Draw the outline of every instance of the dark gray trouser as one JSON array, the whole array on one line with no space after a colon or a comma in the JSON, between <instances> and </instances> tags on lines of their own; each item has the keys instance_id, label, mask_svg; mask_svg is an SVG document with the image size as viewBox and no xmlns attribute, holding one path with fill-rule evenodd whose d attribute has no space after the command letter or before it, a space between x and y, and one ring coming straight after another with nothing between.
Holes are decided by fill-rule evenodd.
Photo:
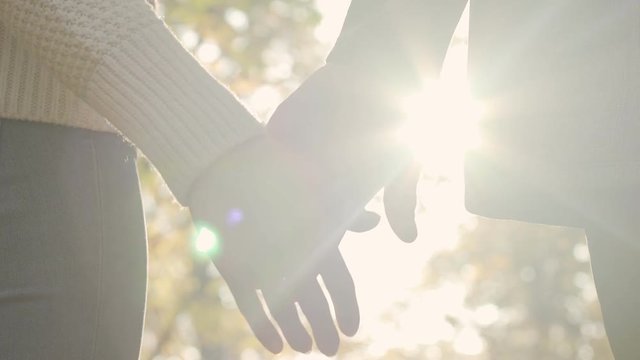
<instances>
[{"instance_id":1,"label":"dark gray trouser","mask_svg":"<svg viewBox=\"0 0 640 360\"><path fill-rule=\"evenodd\" d=\"M44 124L0 119L0 359L128 360L138 358L143 324L146 289L146 237L135 163L135 151L116 135Z\"/></svg>"}]
</instances>

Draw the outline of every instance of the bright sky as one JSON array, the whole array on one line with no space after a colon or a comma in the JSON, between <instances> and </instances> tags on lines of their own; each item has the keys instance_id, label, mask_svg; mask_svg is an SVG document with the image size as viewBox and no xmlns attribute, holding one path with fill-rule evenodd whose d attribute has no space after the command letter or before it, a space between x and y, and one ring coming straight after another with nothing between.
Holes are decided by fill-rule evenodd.
<instances>
[{"instance_id":1,"label":"bright sky","mask_svg":"<svg viewBox=\"0 0 640 360\"><path fill-rule=\"evenodd\" d=\"M464 210L462 179L462 158L465 148L479 144L473 127L482 113L482 106L470 99L466 79L466 45L460 43L449 50L441 80L425 82L424 91L403 101L411 126L403 138L411 143L427 174L448 176L449 182L422 181L418 189L419 199L427 208L417 216L419 236L414 244L405 244L396 238L384 219L378 228L364 234L349 234L340 246L356 283L361 309L361 329L356 338L373 345L368 349L371 355L381 355L391 348L411 349L420 344L431 344L442 340L453 341L455 350L464 354L476 354L484 350L482 340L472 327L456 334L444 318L447 313L491 324L497 317L497 308L489 304L477 313L465 309L463 305L465 290L461 284L448 283L440 288L427 291L419 290L418 286L423 278L428 260L439 251L455 248L461 226L474 227L474 218ZM315 0L324 17L316 32L319 41L332 44L338 34L349 4L349 0ZM465 37L468 30L468 12L465 13L455 36ZM369 204L370 209L383 214L380 199ZM396 302L408 302L408 307L392 313ZM382 315L393 313L394 324L383 322ZM300 358L308 359L314 356L305 355Z\"/></svg>"}]
</instances>

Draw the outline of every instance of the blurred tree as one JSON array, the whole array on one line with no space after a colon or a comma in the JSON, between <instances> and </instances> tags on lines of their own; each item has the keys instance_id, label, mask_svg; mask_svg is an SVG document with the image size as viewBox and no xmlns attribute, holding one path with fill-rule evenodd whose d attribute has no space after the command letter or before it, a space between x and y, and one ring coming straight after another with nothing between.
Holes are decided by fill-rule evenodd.
<instances>
[{"instance_id":1,"label":"blurred tree","mask_svg":"<svg viewBox=\"0 0 640 360\"><path fill-rule=\"evenodd\" d=\"M268 1L250 0L231 1L227 0L162 0L160 8L167 22L185 45L216 77L229 86L239 97L248 100L251 110L258 110L258 115L264 119L266 115L260 104L251 103L252 97L265 93L266 100L271 107L296 87L310 73L321 64L323 48L314 37L314 30L321 18L312 0L272 0Z\"/></svg>"},{"instance_id":2,"label":"blurred tree","mask_svg":"<svg viewBox=\"0 0 640 360\"><path fill-rule=\"evenodd\" d=\"M452 342L441 342L433 346L425 346L410 352L395 349L382 358L387 359L403 358L438 359L581 359L613 359L604 331L599 305L590 271L588 251L582 230L479 218L476 228L463 231L459 245L455 250L441 253L433 258L427 266L424 286L416 292L437 288L445 284L463 284L466 290L464 312L447 314L447 320L456 333ZM465 355L462 350L455 351L456 343L466 330L479 335L482 341L482 351Z\"/></svg>"},{"instance_id":3,"label":"blurred tree","mask_svg":"<svg viewBox=\"0 0 640 360\"><path fill-rule=\"evenodd\" d=\"M475 230L463 236L461 252L466 256L453 256L460 266L464 260L473 272L466 304L476 309L485 304L495 304L502 314L496 323L485 325L481 332L487 342L489 358L503 358L510 354L522 354L519 359L606 359L612 357L603 330L600 312L589 264L584 234L582 230L567 228L536 225L509 221L492 221L482 218ZM434 267L446 266L446 255L434 262Z\"/></svg>"}]
</instances>

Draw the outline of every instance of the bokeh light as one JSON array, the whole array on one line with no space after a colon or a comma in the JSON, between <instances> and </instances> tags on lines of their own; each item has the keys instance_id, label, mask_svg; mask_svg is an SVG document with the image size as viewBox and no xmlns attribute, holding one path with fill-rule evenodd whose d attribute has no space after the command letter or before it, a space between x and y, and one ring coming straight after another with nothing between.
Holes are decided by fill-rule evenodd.
<instances>
[{"instance_id":1,"label":"bokeh light","mask_svg":"<svg viewBox=\"0 0 640 360\"><path fill-rule=\"evenodd\" d=\"M244 213L241 209L237 208L233 208L228 212L226 220L227 224L228 225L232 227L235 226L239 225L244 219Z\"/></svg>"},{"instance_id":2,"label":"bokeh light","mask_svg":"<svg viewBox=\"0 0 640 360\"><path fill-rule=\"evenodd\" d=\"M212 256L216 255L219 251L220 247L220 243L218 235L213 231L208 228L203 226L197 232L194 242L194 246L195 250L198 254Z\"/></svg>"}]
</instances>

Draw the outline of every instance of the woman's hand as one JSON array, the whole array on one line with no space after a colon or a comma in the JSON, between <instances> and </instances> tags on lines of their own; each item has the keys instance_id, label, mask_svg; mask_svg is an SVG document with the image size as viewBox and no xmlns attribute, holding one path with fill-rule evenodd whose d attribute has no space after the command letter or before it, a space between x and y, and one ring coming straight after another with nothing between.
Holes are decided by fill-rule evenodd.
<instances>
[{"instance_id":1,"label":"woman's hand","mask_svg":"<svg viewBox=\"0 0 640 360\"><path fill-rule=\"evenodd\" d=\"M266 348L275 353L282 351L283 341L261 304L260 294L273 319L292 348L301 352L311 351L312 340L296 310L297 303L309 323L318 349L326 355L335 355L339 344L339 336L327 302L332 301L339 328L346 335L354 335L359 325L359 312L353 281L338 249L338 244L350 222L347 211L330 209L337 202L330 200L323 188L324 178L316 175L314 167L282 149L279 145L264 135L240 146L222 158L202 177L191 193L189 206L197 225L207 227L214 232L219 242L219 249L211 258L227 283L241 311L256 336ZM330 300L321 289L320 278L326 287Z\"/></svg>"}]
</instances>

